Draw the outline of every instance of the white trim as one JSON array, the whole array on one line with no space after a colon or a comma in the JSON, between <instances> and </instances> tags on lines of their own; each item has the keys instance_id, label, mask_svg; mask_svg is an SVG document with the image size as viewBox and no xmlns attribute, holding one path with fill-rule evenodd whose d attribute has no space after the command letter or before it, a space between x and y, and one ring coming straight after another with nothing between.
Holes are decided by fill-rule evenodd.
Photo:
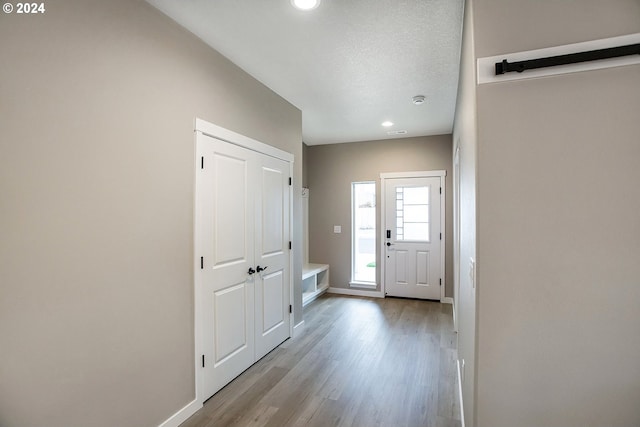
<instances>
[{"instance_id":1,"label":"white trim","mask_svg":"<svg viewBox=\"0 0 640 427\"><path fill-rule=\"evenodd\" d=\"M353 281L349 282L350 287L356 288L369 289L375 289L377 288L377 284L372 282L364 282Z\"/></svg>"},{"instance_id":2,"label":"white trim","mask_svg":"<svg viewBox=\"0 0 640 427\"><path fill-rule=\"evenodd\" d=\"M305 321L303 320L296 325L293 328L292 338L295 338L299 336L304 332L305 326Z\"/></svg>"},{"instance_id":3,"label":"white trim","mask_svg":"<svg viewBox=\"0 0 640 427\"><path fill-rule=\"evenodd\" d=\"M457 368L457 375L458 391L460 407L460 415L461 427L465 427L464 407L463 400L462 384L461 371L460 360L458 359L456 360Z\"/></svg>"},{"instance_id":4,"label":"white trim","mask_svg":"<svg viewBox=\"0 0 640 427\"><path fill-rule=\"evenodd\" d=\"M384 293L378 291L374 292L354 289L338 288L332 287L327 288L327 293L330 293L343 295L358 296L370 297L379 298L384 298Z\"/></svg>"},{"instance_id":5,"label":"white trim","mask_svg":"<svg viewBox=\"0 0 640 427\"><path fill-rule=\"evenodd\" d=\"M446 274L445 264L446 256L446 180L447 170L435 170L433 171L414 171L402 172L380 173L380 194L381 198L380 223L383 230L385 229L386 213L386 198L385 185L386 179L401 178L420 178L439 177L442 190L441 197L441 230L442 234L441 245L441 271L442 283L440 291L440 302L445 302ZM384 297L385 294L385 268L386 262L382 261L380 266L381 292ZM381 255L386 254L385 243L386 239L382 236L380 244L380 251Z\"/></svg>"},{"instance_id":6,"label":"white trim","mask_svg":"<svg viewBox=\"0 0 640 427\"><path fill-rule=\"evenodd\" d=\"M509 53L477 59L477 77L478 85L482 84L525 79L594 70L636 64L640 64L640 55L631 55L622 57L565 65L529 70L520 73L516 72L511 72L495 76L495 63L505 60L512 62L562 55L640 43L640 33L636 33L617 37L583 42L515 53Z\"/></svg>"},{"instance_id":7,"label":"white trim","mask_svg":"<svg viewBox=\"0 0 640 427\"><path fill-rule=\"evenodd\" d=\"M195 121L195 130L209 136L255 151L289 162L293 162L294 158L293 154L284 151L272 146L221 127L208 122L202 119L196 118Z\"/></svg>"},{"instance_id":8,"label":"white trim","mask_svg":"<svg viewBox=\"0 0 640 427\"><path fill-rule=\"evenodd\" d=\"M442 177L446 176L447 172L446 170L436 170L432 171L416 171L400 172L380 173L380 179L399 178L405 178L436 177Z\"/></svg>"},{"instance_id":9,"label":"white trim","mask_svg":"<svg viewBox=\"0 0 640 427\"><path fill-rule=\"evenodd\" d=\"M449 304L453 305L453 298L451 297L446 297L442 298L441 302L445 304Z\"/></svg>"},{"instance_id":10,"label":"white trim","mask_svg":"<svg viewBox=\"0 0 640 427\"><path fill-rule=\"evenodd\" d=\"M201 280L201 275L199 269L198 254L202 246L201 239L198 235L197 230L201 215L197 198L198 178L197 172L199 165L198 159L199 155L198 146L198 139L199 135L196 131L194 141L194 174L193 172L194 197L193 201L194 205L193 240L194 296L194 359L195 401L202 407L204 400L201 396L204 384L204 377L200 369L201 364L200 357L203 353L203 337L202 326L204 321L203 316L202 306L204 299ZM188 405L175 415L186 409L190 405Z\"/></svg>"},{"instance_id":11,"label":"white trim","mask_svg":"<svg viewBox=\"0 0 640 427\"><path fill-rule=\"evenodd\" d=\"M453 309L454 319L454 331L458 333L458 315L457 310L459 306L460 290L460 148L461 150L459 137L455 144L453 167L453 210L452 214L453 218L453 291L454 305Z\"/></svg>"},{"instance_id":12,"label":"white trim","mask_svg":"<svg viewBox=\"0 0 640 427\"><path fill-rule=\"evenodd\" d=\"M380 212L380 225L381 229L380 242L380 281L381 279L380 287L380 291L383 297L386 296L385 287L385 281L386 251L385 245L386 239L386 208L385 181L388 174L384 173L380 173L380 199L381 203Z\"/></svg>"},{"instance_id":13,"label":"white trim","mask_svg":"<svg viewBox=\"0 0 640 427\"><path fill-rule=\"evenodd\" d=\"M440 256L441 264L441 275L442 279L441 288L441 303L445 299L446 281L446 264L445 266L446 257L446 219L446 170L445 173L440 176L440 185L442 190L441 195L441 199L440 203L441 209L441 229L442 237L440 241L441 245L441 258Z\"/></svg>"},{"instance_id":14,"label":"white trim","mask_svg":"<svg viewBox=\"0 0 640 427\"><path fill-rule=\"evenodd\" d=\"M294 323L296 308L294 297L294 272L293 239L294 234L293 229L294 218L293 213L294 198L293 187L294 166L293 155L292 159L289 163L289 174L291 185L289 185L289 242L291 242L291 248L289 251L289 284L290 304L291 308L289 316L290 329L289 334L290 338L294 336Z\"/></svg>"},{"instance_id":15,"label":"white trim","mask_svg":"<svg viewBox=\"0 0 640 427\"><path fill-rule=\"evenodd\" d=\"M159 427L177 427L185 421L196 412L204 405L196 398L159 425Z\"/></svg>"}]
</instances>

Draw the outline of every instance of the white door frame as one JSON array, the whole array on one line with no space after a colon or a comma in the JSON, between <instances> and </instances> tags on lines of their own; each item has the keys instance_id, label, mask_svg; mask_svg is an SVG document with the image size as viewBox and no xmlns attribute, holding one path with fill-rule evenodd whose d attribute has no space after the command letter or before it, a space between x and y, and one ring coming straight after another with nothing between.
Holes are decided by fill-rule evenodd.
<instances>
[{"instance_id":1,"label":"white door frame","mask_svg":"<svg viewBox=\"0 0 640 427\"><path fill-rule=\"evenodd\" d=\"M445 285L446 281L445 272L445 251L446 231L445 224L446 190L445 186L446 170L437 170L433 171L421 171L403 172L381 173L380 176L381 186L380 190L381 196L381 229L385 231L386 221L386 198L385 189L386 179L401 178L424 178L439 177L442 190L441 217L441 224L442 238L440 242L441 250L441 260L440 265L442 281L442 285L440 291L440 302L444 302L445 298ZM385 271L386 260L381 258L381 290L383 297L385 293L386 282ZM380 253L385 255L386 251L385 243L387 239L380 238Z\"/></svg>"},{"instance_id":2,"label":"white door frame","mask_svg":"<svg viewBox=\"0 0 640 427\"><path fill-rule=\"evenodd\" d=\"M453 246L454 255L453 260L454 266L454 290L453 303L454 331L458 333L459 311L459 296L460 274L460 141L458 138L455 148L454 160L453 185Z\"/></svg>"},{"instance_id":3,"label":"white door frame","mask_svg":"<svg viewBox=\"0 0 640 427\"><path fill-rule=\"evenodd\" d=\"M254 151L289 162L289 175L293 178L293 168L294 156L290 153L200 119L196 117L195 124L194 190L194 257L193 261L194 275L194 322L195 362L195 380L196 408L201 407L204 400L209 397L203 396L204 371L202 369L202 356L204 347L203 338L203 308L204 298L202 294L201 277L200 248L203 244L197 233L197 228L201 220L198 216L197 202L198 192L196 173L201 167L201 160L198 154L198 139L205 135ZM289 268L290 306L295 307L293 300L293 251L289 250ZM289 186L289 234L291 241L293 237L293 197L292 186ZM290 312L290 324L289 337L293 336L293 326L294 313Z\"/></svg>"}]
</instances>

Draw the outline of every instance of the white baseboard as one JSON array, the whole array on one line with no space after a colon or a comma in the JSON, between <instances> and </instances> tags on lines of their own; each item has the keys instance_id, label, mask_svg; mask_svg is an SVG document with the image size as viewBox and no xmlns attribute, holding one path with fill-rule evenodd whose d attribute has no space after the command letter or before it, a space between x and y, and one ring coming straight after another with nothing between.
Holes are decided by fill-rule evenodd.
<instances>
[{"instance_id":1,"label":"white baseboard","mask_svg":"<svg viewBox=\"0 0 640 427\"><path fill-rule=\"evenodd\" d=\"M460 364L460 360L458 359L456 360L457 368L458 390L460 406L460 413L461 427L465 427L464 408L463 402L462 385L461 369Z\"/></svg>"},{"instance_id":2,"label":"white baseboard","mask_svg":"<svg viewBox=\"0 0 640 427\"><path fill-rule=\"evenodd\" d=\"M453 304L453 298L451 297L444 297L441 301L441 303L452 304Z\"/></svg>"},{"instance_id":3,"label":"white baseboard","mask_svg":"<svg viewBox=\"0 0 640 427\"><path fill-rule=\"evenodd\" d=\"M368 291L352 289L341 288L329 287L327 291L329 293L345 295L356 296L372 297L377 298L384 298L384 294L379 291Z\"/></svg>"},{"instance_id":4,"label":"white baseboard","mask_svg":"<svg viewBox=\"0 0 640 427\"><path fill-rule=\"evenodd\" d=\"M160 423L159 427L177 427L185 421L191 416L198 410L203 407L202 402L199 402L196 398L194 400L181 409L161 424Z\"/></svg>"},{"instance_id":5,"label":"white baseboard","mask_svg":"<svg viewBox=\"0 0 640 427\"><path fill-rule=\"evenodd\" d=\"M305 329L304 320L302 320L302 321L295 325L293 329L293 334L292 338L295 338L301 335Z\"/></svg>"}]
</instances>

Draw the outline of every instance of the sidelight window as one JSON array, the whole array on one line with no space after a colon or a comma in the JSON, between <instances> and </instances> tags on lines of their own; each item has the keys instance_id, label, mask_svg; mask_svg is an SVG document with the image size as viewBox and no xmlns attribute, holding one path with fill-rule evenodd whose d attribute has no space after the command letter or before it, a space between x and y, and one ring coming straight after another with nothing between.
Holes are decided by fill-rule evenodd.
<instances>
[{"instance_id":1,"label":"sidelight window","mask_svg":"<svg viewBox=\"0 0 640 427\"><path fill-rule=\"evenodd\" d=\"M376 278L376 182L353 182L352 188L352 286L375 287Z\"/></svg>"}]
</instances>

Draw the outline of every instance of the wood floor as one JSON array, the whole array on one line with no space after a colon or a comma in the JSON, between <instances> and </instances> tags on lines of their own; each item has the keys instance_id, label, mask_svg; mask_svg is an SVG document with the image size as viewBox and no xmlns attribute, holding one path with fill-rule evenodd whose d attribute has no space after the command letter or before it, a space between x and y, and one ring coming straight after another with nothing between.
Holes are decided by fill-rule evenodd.
<instances>
[{"instance_id":1,"label":"wood floor","mask_svg":"<svg viewBox=\"0 0 640 427\"><path fill-rule=\"evenodd\" d=\"M460 427L455 362L456 335L453 331L451 305L434 302L390 298L378 299L325 295L304 308L305 329L297 338L288 340L250 368L207 401L202 408L180 427L208 427L229 426L248 427L321 426Z\"/></svg>"}]
</instances>

